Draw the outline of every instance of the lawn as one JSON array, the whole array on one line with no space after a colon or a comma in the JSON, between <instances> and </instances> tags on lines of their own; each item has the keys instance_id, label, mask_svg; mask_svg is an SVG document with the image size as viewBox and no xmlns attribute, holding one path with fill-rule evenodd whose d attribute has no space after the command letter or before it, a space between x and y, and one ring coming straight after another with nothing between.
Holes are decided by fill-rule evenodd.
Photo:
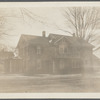
<instances>
[{"instance_id":1,"label":"lawn","mask_svg":"<svg viewBox=\"0 0 100 100\"><path fill-rule=\"evenodd\" d=\"M72 75L37 75L31 76L15 75L0 75L0 93L20 93L18 92L23 93L33 93L31 92L37 93L50 92L48 93L59 92L77 92L75 93L80 92L100 92L100 88L99 83L100 85L100 79L99 75L92 76Z\"/></svg>"}]
</instances>

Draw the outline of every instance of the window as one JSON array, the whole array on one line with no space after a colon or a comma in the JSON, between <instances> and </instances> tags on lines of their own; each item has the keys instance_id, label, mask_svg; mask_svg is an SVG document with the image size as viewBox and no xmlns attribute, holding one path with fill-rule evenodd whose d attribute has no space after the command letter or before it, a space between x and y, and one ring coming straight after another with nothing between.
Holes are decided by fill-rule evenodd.
<instances>
[{"instance_id":1,"label":"window","mask_svg":"<svg viewBox=\"0 0 100 100\"><path fill-rule=\"evenodd\" d=\"M59 53L62 54L64 53L64 45L60 45L59 48Z\"/></svg>"},{"instance_id":2,"label":"window","mask_svg":"<svg viewBox=\"0 0 100 100\"><path fill-rule=\"evenodd\" d=\"M73 69L75 66L74 60L70 61L73 62L71 64Z\"/></svg>"},{"instance_id":3,"label":"window","mask_svg":"<svg viewBox=\"0 0 100 100\"><path fill-rule=\"evenodd\" d=\"M61 59L60 64L60 69L64 69L64 63Z\"/></svg>"},{"instance_id":4,"label":"window","mask_svg":"<svg viewBox=\"0 0 100 100\"><path fill-rule=\"evenodd\" d=\"M80 62L78 61L76 61L76 68L80 68Z\"/></svg>"},{"instance_id":5,"label":"window","mask_svg":"<svg viewBox=\"0 0 100 100\"><path fill-rule=\"evenodd\" d=\"M73 60L72 61L72 68L77 68L78 64L77 61Z\"/></svg>"},{"instance_id":6,"label":"window","mask_svg":"<svg viewBox=\"0 0 100 100\"><path fill-rule=\"evenodd\" d=\"M37 53L38 55L41 54L41 49L38 45L37 49Z\"/></svg>"},{"instance_id":7,"label":"window","mask_svg":"<svg viewBox=\"0 0 100 100\"><path fill-rule=\"evenodd\" d=\"M22 52L23 51L22 53L24 57L25 55L25 48L22 48Z\"/></svg>"},{"instance_id":8,"label":"window","mask_svg":"<svg viewBox=\"0 0 100 100\"><path fill-rule=\"evenodd\" d=\"M37 69L41 69L42 65L41 64L41 60L39 58L37 61Z\"/></svg>"},{"instance_id":9,"label":"window","mask_svg":"<svg viewBox=\"0 0 100 100\"><path fill-rule=\"evenodd\" d=\"M64 52L68 54L69 54L68 47L66 47Z\"/></svg>"}]
</instances>

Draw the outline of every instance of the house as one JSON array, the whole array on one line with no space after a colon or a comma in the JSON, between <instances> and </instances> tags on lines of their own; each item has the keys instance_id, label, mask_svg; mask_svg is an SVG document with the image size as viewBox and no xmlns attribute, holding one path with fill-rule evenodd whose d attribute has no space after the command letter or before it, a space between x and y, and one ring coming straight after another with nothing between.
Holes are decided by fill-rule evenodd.
<instances>
[{"instance_id":1,"label":"house","mask_svg":"<svg viewBox=\"0 0 100 100\"><path fill-rule=\"evenodd\" d=\"M18 44L16 48L16 54L15 52L13 58L10 59L10 63L8 65L9 69L8 67L10 73L14 73L31 74L69 74L88 73L93 71L92 62L92 55L93 57L92 50L93 46L85 41L81 39L77 38L73 35L73 36L60 35L56 34L49 34L49 35L47 38L45 31L42 32L42 36L26 35L22 34L19 40ZM7 64L7 61L6 62Z\"/></svg>"},{"instance_id":2,"label":"house","mask_svg":"<svg viewBox=\"0 0 100 100\"><path fill-rule=\"evenodd\" d=\"M11 65L11 59L12 59L14 55L13 56L13 52L5 50L6 49L2 49L0 52L0 61L2 64L2 72L4 73L8 72L6 73L10 72L11 68L12 70Z\"/></svg>"},{"instance_id":3,"label":"house","mask_svg":"<svg viewBox=\"0 0 100 100\"><path fill-rule=\"evenodd\" d=\"M54 45L56 50L55 54L56 54L54 58L55 59L54 63L55 61L55 66L56 68L54 69L58 68L59 65L59 68L63 68L62 69L62 73L83 73L81 72L85 73L84 72L86 73L91 72L93 71L92 64L92 50L93 46L85 41L85 40L74 37L76 36L71 37L71 36L58 35L54 34L50 34L49 37L50 40L52 40L53 47ZM59 70L60 71L61 73L61 70ZM56 69L55 71L57 71Z\"/></svg>"},{"instance_id":4,"label":"house","mask_svg":"<svg viewBox=\"0 0 100 100\"><path fill-rule=\"evenodd\" d=\"M17 46L18 52L19 50L19 55L22 60L22 63L20 69L23 73L28 73L29 71L30 75L32 72L32 74L34 73L45 74L52 73L52 67L51 65L52 55L53 57L52 53L49 52L52 52L53 47L51 46L50 46L48 37L45 37L45 34L43 37L39 36L26 35L22 35Z\"/></svg>"},{"instance_id":5,"label":"house","mask_svg":"<svg viewBox=\"0 0 100 100\"><path fill-rule=\"evenodd\" d=\"M100 58L99 58L94 55L93 56L93 63L92 61L94 72L100 72Z\"/></svg>"},{"instance_id":6,"label":"house","mask_svg":"<svg viewBox=\"0 0 100 100\"><path fill-rule=\"evenodd\" d=\"M34 74L71 74L87 72L87 73L92 71L93 70L92 65L92 50L93 46L85 41L81 39L79 39L73 36L69 36L54 34L49 34L49 35L47 38L45 35L45 31L43 31L42 36L26 35L21 35L20 39L16 48L21 59L18 61L21 61L19 69L21 73Z\"/></svg>"},{"instance_id":7,"label":"house","mask_svg":"<svg viewBox=\"0 0 100 100\"><path fill-rule=\"evenodd\" d=\"M20 71L20 67L21 63L20 57L16 56L15 55L16 52L8 51L4 49L3 48L0 52L0 70L1 68L0 73L3 73L10 74L8 73L13 74L17 74L18 73L19 75Z\"/></svg>"}]
</instances>

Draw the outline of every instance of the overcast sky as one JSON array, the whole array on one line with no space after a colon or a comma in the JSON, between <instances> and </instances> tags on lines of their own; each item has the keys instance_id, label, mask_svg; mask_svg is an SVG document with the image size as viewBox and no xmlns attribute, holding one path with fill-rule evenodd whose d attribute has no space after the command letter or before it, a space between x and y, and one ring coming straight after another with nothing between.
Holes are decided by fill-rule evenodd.
<instances>
[{"instance_id":1,"label":"overcast sky","mask_svg":"<svg viewBox=\"0 0 100 100\"><path fill-rule=\"evenodd\" d=\"M17 44L21 34L27 34L38 35L42 35L42 31L46 31L46 35L50 34L48 33L60 34L69 35L69 34L62 31L58 30L58 27L63 28L61 29L72 31L67 27L66 27L65 23L65 19L63 15L63 8L57 7L39 7L27 8L23 7L25 8L0 8L0 17L2 20L1 19L0 24L2 27L1 26L0 30L2 30L2 33L5 33L10 35L4 36L0 39L0 43L2 43L12 47L16 47ZM95 53L96 55L100 57L100 50L96 52ZM98 43L93 43L96 45L94 46L99 46L100 41L98 38ZM98 27L98 30L95 32L99 35L97 36L100 36L100 31Z\"/></svg>"},{"instance_id":2,"label":"overcast sky","mask_svg":"<svg viewBox=\"0 0 100 100\"><path fill-rule=\"evenodd\" d=\"M42 31L46 31L47 36L50 33L59 34L63 34L70 35L66 33L65 33L62 31L58 30L58 26L64 29L65 27L66 29L63 14L62 9L60 8L45 8L35 7L33 8L6 8L8 9L4 8L0 8L0 17L3 17L3 19L0 23L4 23L2 24L4 27L2 29L3 32L10 35L16 35L14 36L6 36L6 40L7 38L10 43L11 46L15 46L16 45L18 41L18 40L17 36L18 37L22 34L28 34L37 35L41 35L42 33ZM15 40L17 41L10 41L11 38L13 40L17 39ZM3 39L4 40L5 36Z\"/></svg>"}]
</instances>

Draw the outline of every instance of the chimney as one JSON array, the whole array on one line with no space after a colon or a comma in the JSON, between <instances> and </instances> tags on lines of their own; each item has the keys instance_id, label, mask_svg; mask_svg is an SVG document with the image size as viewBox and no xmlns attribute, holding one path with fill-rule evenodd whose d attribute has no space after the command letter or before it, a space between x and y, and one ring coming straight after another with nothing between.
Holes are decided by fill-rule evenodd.
<instances>
[{"instance_id":1,"label":"chimney","mask_svg":"<svg viewBox=\"0 0 100 100\"><path fill-rule=\"evenodd\" d=\"M46 32L44 30L42 33L42 37L46 37Z\"/></svg>"}]
</instances>

